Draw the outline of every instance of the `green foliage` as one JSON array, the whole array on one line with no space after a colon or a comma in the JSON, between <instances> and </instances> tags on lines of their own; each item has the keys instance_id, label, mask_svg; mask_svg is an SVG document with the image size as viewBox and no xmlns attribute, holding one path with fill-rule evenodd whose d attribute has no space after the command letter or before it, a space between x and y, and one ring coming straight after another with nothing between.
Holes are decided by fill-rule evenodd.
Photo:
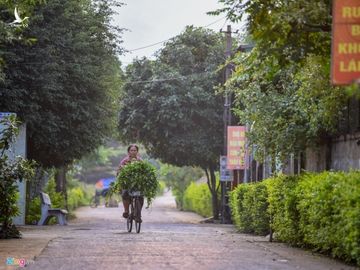
<instances>
[{"instance_id":1,"label":"green foliage","mask_svg":"<svg viewBox=\"0 0 360 270\"><path fill-rule=\"evenodd\" d=\"M302 245L303 235L299 227L299 220L300 216L297 207L299 199L296 188L298 184L298 177L294 176L289 176L281 175L270 180L269 187L269 212L271 215L271 226L276 235L276 239L295 245Z\"/></svg>"},{"instance_id":2,"label":"green foliage","mask_svg":"<svg viewBox=\"0 0 360 270\"><path fill-rule=\"evenodd\" d=\"M208 187L207 184L201 183L203 184L197 184L193 182L186 188L183 199L183 209L195 212L205 217L209 217L212 216L212 197Z\"/></svg>"},{"instance_id":3,"label":"green foliage","mask_svg":"<svg viewBox=\"0 0 360 270\"><path fill-rule=\"evenodd\" d=\"M270 228L269 223L270 219L269 215L267 211L268 207L268 197L267 182L262 182L255 184L242 184L236 187L230 194L230 206L233 220L238 230L242 232L249 233L254 233L260 235L265 235L269 233Z\"/></svg>"},{"instance_id":4,"label":"green foliage","mask_svg":"<svg viewBox=\"0 0 360 270\"><path fill-rule=\"evenodd\" d=\"M68 184L67 189L67 207L70 214L77 208L81 206L89 205L90 200L93 195L94 197L94 189L93 185L88 185L70 177L67 183ZM52 177L43 189L45 193L49 194L52 203L52 207L65 209L65 199L61 192L56 192L55 186L56 187L55 181ZM26 218L26 224L37 224L41 217L41 201L39 195L29 202L28 212ZM55 224L57 220L51 219L49 224Z\"/></svg>"},{"instance_id":5,"label":"green foliage","mask_svg":"<svg viewBox=\"0 0 360 270\"><path fill-rule=\"evenodd\" d=\"M111 165L111 158L113 157L117 157L121 155L126 155L126 147L118 148L111 147L107 147L103 145L102 145L93 151L88 155L81 159L78 163L81 167L85 169L96 166L107 166Z\"/></svg>"},{"instance_id":6,"label":"green foliage","mask_svg":"<svg viewBox=\"0 0 360 270\"><path fill-rule=\"evenodd\" d=\"M222 83L223 77L219 65L224 63L224 56L225 46L222 35L206 29L189 26L182 33L167 42L164 47L157 54L156 61L151 61L145 58L135 60L133 64L128 66L125 75L124 92L120 103L119 126L120 136L123 141L130 142L137 140L143 144L150 155L164 162L178 166L198 166L210 172L209 187L213 196L216 196L216 184L214 172L218 167L219 154L223 148L223 97L215 94L215 86ZM214 217L218 216L217 207L214 207ZM216 197L213 201L217 201Z\"/></svg>"},{"instance_id":7,"label":"green foliage","mask_svg":"<svg viewBox=\"0 0 360 270\"><path fill-rule=\"evenodd\" d=\"M28 204L28 209L27 214L25 218L25 222L26 224L35 225L37 224L41 217L41 200L39 196L37 197L36 197L29 202L27 202Z\"/></svg>"},{"instance_id":8,"label":"green foliage","mask_svg":"<svg viewBox=\"0 0 360 270\"><path fill-rule=\"evenodd\" d=\"M132 162L123 167L120 171L114 184L111 188L111 193L118 193L123 190L134 191L140 191L147 199L148 207L152 201L155 197L157 193L159 183L156 176L156 169L149 163L145 161L138 161L136 162Z\"/></svg>"},{"instance_id":9,"label":"green foliage","mask_svg":"<svg viewBox=\"0 0 360 270\"><path fill-rule=\"evenodd\" d=\"M229 194L233 219L238 229L244 232L266 233L271 226L276 239L293 245L309 247L319 252L329 254L334 257L343 259L350 262L354 262L360 265L360 206L359 202L360 194L360 172L325 172L320 174L308 173L298 176L288 176L282 175L254 184L242 184Z\"/></svg>"},{"instance_id":10,"label":"green foliage","mask_svg":"<svg viewBox=\"0 0 360 270\"><path fill-rule=\"evenodd\" d=\"M19 123L14 115L0 119L0 125L3 125L3 129L0 133L0 222L1 226L0 231L0 238L20 238L20 233L12 222L12 218L19 214L19 210L17 205L18 197L18 188L17 181L25 181L30 179L33 177L34 173L33 169L34 163L19 156L12 161L8 156L11 144L13 143L18 133L18 127Z\"/></svg>"},{"instance_id":11,"label":"green foliage","mask_svg":"<svg viewBox=\"0 0 360 270\"><path fill-rule=\"evenodd\" d=\"M206 169L211 163L215 168L218 164L218 157L223 147L222 142L223 133L222 120L223 103L222 97L215 95L214 87L222 81L222 73L216 69L223 61L224 43L221 35L205 29L192 27L187 27L184 32L168 42L162 50L158 52L157 61L151 61L146 59L135 60L133 64L127 67L119 120L119 130L122 141L131 142L136 138L145 146L148 153L164 162L179 166L199 166Z\"/></svg>"},{"instance_id":12,"label":"green foliage","mask_svg":"<svg viewBox=\"0 0 360 270\"><path fill-rule=\"evenodd\" d=\"M65 198L61 192L56 192L56 186L55 179L53 178L51 178L48 182L44 189L44 192L48 194L51 200L52 206L54 208L65 208L66 206Z\"/></svg>"},{"instance_id":13,"label":"green foliage","mask_svg":"<svg viewBox=\"0 0 360 270\"><path fill-rule=\"evenodd\" d=\"M14 25L10 24L15 20L14 13L14 8L17 7L19 14L21 18L30 17L30 21L32 17L31 13L37 5L43 4L46 0L20 0L16 1L8 0L2 0L0 3L0 42L1 46L11 46L15 42L20 42L24 45L32 43L32 39L24 37L23 31L27 26L27 21L21 24ZM6 65L5 57L3 57L7 54L5 50L0 50L0 81L5 81L5 74L3 73L3 69Z\"/></svg>"},{"instance_id":14,"label":"green foliage","mask_svg":"<svg viewBox=\"0 0 360 270\"><path fill-rule=\"evenodd\" d=\"M115 126L118 105L116 101L120 92L121 80L121 68L116 55L122 51L119 47L121 30L111 26L111 17L113 12L110 1L98 0L94 1L86 0L82 1L72 0L68 1L54 0L34 8L28 28L23 31L23 36L36 38L36 43L25 46L22 42L14 42L3 48L6 65L5 69L6 79L0 86L0 110L16 112L27 124L28 146L28 156L36 160L45 167L61 167L72 163L73 159L78 159L103 143L104 138L110 136Z\"/></svg>"},{"instance_id":15,"label":"green foliage","mask_svg":"<svg viewBox=\"0 0 360 270\"><path fill-rule=\"evenodd\" d=\"M300 198L298 205L300 216L300 227L304 237L304 243L315 248L319 251L332 254L332 256L344 259L348 261L353 260L360 266L360 195L360 172L353 172L347 173L339 172L335 173L331 172L325 172L320 174L308 174L301 178L300 184L297 188Z\"/></svg>"},{"instance_id":16,"label":"green foliage","mask_svg":"<svg viewBox=\"0 0 360 270\"><path fill-rule=\"evenodd\" d=\"M346 95L344 89L332 86L329 79L330 75L331 17L332 1L325 0L305 1L279 1L275 0L263 1L221 0L219 2L224 4L224 8L211 13L216 14L225 13L230 20L236 21L244 18L247 22L246 26L248 38L252 40L254 47L250 53L238 53L233 60L237 66L236 70L228 83L235 93L235 101L234 112L240 118L240 122L251 127L247 135L250 143L254 148L258 160L263 159L266 154L282 160L290 154L303 150L307 147L317 143L324 137L335 133L337 122L345 105Z\"/></svg>"},{"instance_id":17,"label":"green foliage","mask_svg":"<svg viewBox=\"0 0 360 270\"><path fill-rule=\"evenodd\" d=\"M68 176L67 181L67 205L69 212L73 211L77 208L83 206L87 206L94 195L94 186L81 182L78 180Z\"/></svg>"},{"instance_id":18,"label":"green foliage","mask_svg":"<svg viewBox=\"0 0 360 270\"><path fill-rule=\"evenodd\" d=\"M159 181L158 184L159 182L157 193L158 196L161 196L164 192L166 187L166 183L163 181Z\"/></svg>"},{"instance_id":19,"label":"green foliage","mask_svg":"<svg viewBox=\"0 0 360 270\"><path fill-rule=\"evenodd\" d=\"M175 197L176 205L178 209L183 210L184 195L187 188L191 183L199 179L203 175L203 171L199 168L192 167L188 166L180 167L173 166L166 164L162 164L159 171L159 179L165 182L167 187L171 188L172 193Z\"/></svg>"}]
</instances>

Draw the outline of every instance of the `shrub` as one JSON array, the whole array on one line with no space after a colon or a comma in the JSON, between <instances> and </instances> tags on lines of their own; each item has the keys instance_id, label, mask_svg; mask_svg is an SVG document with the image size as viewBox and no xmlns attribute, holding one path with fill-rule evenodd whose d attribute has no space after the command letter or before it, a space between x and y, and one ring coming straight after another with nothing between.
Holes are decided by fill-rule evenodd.
<instances>
[{"instance_id":1,"label":"shrub","mask_svg":"<svg viewBox=\"0 0 360 270\"><path fill-rule=\"evenodd\" d=\"M301 180L297 189L299 194L301 194L299 202L300 224L300 228L304 235L304 243L312 247L321 252L330 253L332 256L342 258L348 261L353 260L360 266L360 204L359 200L360 196L360 172L353 172L347 173L339 172L335 173L331 172L325 172L320 174L306 174Z\"/></svg>"},{"instance_id":2,"label":"shrub","mask_svg":"<svg viewBox=\"0 0 360 270\"><path fill-rule=\"evenodd\" d=\"M89 205L91 199L94 195L94 186L92 185L86 184L80 181L69 176L68 178L67 185L67 199L68 211L72 211L81 206Z\"/></svg>"},{"instance_id":3,"label":"shrub","mask_svg":"<svg viewBox=\"0 0 360 270\"><path fill-rule=\"evenodd\" d=\"M65 199L62 194L62 193L56 191L55 187L56 187L55 181L52 177L45 186L43 190L44 192L48 194L51 200L52 206L52 208L65 208L66 204ZM41 202L40 195L30 201L28 207L28 211L25 220L26 220L26 224L37 224L41 217ZM49 222L49 224L55 224L56 222L55 218L51 218Z\"/></svg>"},{"instance_id":4,"label":"shrub","mask_svg":"<svg viewBox=\"0 0 360 270\"><path fill-rule=\"evenodd\" d=\"M26 224L36 225L39 220L40 220L41 216L41 201L39 197L36 197L28 203L28 210L25 219Z\"/></svg>"},{"instance_id":5,"label":"shrub","mask_svg":"<svg viewBox=\"0 0 360 270\"><path fill-rule=\"evenodd\" d=\"M293 245L302 245L303 236L299 229L299 212L297 208L298 198L296 191L296 186L298 182L298 176L289 176L281 175L273 179L272 178L268 184L269 194L269 209L268 211L271 217L271 227L274 232L276 232L276 239L282 241L287 242Z\"/></svg>"},{"instance_id":6,"label":"shrub","mask_svg":"<svg viewBox=\"0 0 360 270\"><path fill-rule=\"evenodd\" d=\"M166 187L166 183L163 181L159 181L158 189L157 191L157 195L161 195L163 194Z\"/></svg>"},{"instance_id":7,"label":"shrub","mask_svg":"<svg viewBox=\"0 0 360 270\"><path fill-rule=\"evenodd\" d=\"M237 228L242 232L262 234L267 232L267 222L276 234L276 239L293 245L310 247L317 251L360 264L360 172L324 172L319 174L313 173L308 173L297 176L288 176L282 175L254 184L242 184L229 194L233 219Z\"/></svg>"},{"instance_id":8,"label":"shrub","mask_svg":"<svg viewBox=\"0 0 360 270\"><path fill-rule=\"evenodd\" d=\"M182 167L178 167L166 164L162 164L160 168L159 173L159 179L165 181L167 187L171 189L173 195L175 196L176 206L178 209L183 210L183 199L185 192L186 188L193 182L203 176L203 170L199 168L195 167L186 166Z\"/></svg>"},{"instance_id":9,"label":"shrub","mask_svg":"<svg viewBox=\"0 0 360 270\"><path fill-rule=\"evenodd\" d=\"M184 210L194 211L195 212L205 217L210 217L212 214L212 197L209 190L209 189L206 183L199 184L193 182L186 188L183 199L183 204Z\"/></svg>"},{"instance_id":10,"label":"shrub","mask_svg":"<svg viewBox=\"0 0 360 270\"><path fill-rule=\"evenodd\" d=\"M269 215L267 211L268 207L267 195L268 195L266 183L261 182L254 184L242 184L238 186L235 190L230 193L230 204L232 216L235 225L239 231L246 233L254 233L260 235L265 235L269 233Z\"/></svg>"},{"instance_id":11,"label":"shrub","mask_svg":"<svg viewBox=\"0 0 360 270\"><path fill-rule=\"evenodd\" d=\"M0 238L20 238L21 234L12 221L12 218L19 214L19 209L17 205L18 197L18 188L17 181L24 181L32 178L34 174L33 168L35 164L33 162L26 160L21 157L17 157L13 160L9 159L7 151L10 151L10 147L18 133L18 122L13 115L0 120L0 124L4 125L3 129L0 133L0 225L1 223L0 232Z\"/></svg>"},{"instance_id":12,"label":"shrub","mask_svg":"<svg viewBox=\"0 0 360 270\"><path fill-rule=\"evenodd\" d=\"M93 186L81 182L76 179L69 177L67 184L67 207L71 216L71 212L80 206L89 205L90 199L93 195ZM46 194L48 194L51 200L53 208L65 208L66 204L65 199L62 193L56 192L56 188L55 180L51 177L43 189ZM26 217L26 224L37 224L41 217L41 203L40 196L38 196L32 200L28 204L28 211ZM49 222L49 224L56 224L57 221L53 218Z\"/></svg>"},{"instance_id":13,"label":"shrub","mask_svg":"<svg viewBox=\"0 0 360 270\"><path fill-rule=\"evenodd\" d=\"M240 232L248 233L252 233L253 232L251 216L246 207L247 201L249 197L250 190L252 189L252 185L248 184L242 184L237 186L235 190L231 192L230 199L230 203L232 210L233 221L235 222L235 225ZM233 198L237 201L232 201L232 197Z\"/></svg>"}]
</instances>

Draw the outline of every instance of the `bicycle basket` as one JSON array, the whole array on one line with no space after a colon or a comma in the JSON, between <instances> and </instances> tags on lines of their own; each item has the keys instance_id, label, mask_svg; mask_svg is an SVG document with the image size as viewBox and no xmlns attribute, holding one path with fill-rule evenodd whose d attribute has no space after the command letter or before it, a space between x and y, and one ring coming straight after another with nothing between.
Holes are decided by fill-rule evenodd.
<instances>
[{"instance_id":1,"label":"bicycle basket","mask_svg":"<svg viewBox=\"0 0 360 270\"><path fill-rule=\"evenodd\" d=\"M130 191L129 194L131 196L141 196L141 192L139 191Z\"/></svg>"}]
</instances>

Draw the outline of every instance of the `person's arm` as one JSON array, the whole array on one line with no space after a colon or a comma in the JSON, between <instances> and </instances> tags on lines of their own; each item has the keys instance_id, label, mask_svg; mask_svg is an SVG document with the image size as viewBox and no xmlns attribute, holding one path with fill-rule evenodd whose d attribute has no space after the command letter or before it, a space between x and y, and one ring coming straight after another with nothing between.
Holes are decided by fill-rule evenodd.
<instances>
[{"instance_id":1,"label":"person's arm","mask_svg":"<svg viewBox=\"0 0 360 270\"><path fill-rule=\"evenodd\" d=\"M120 171L129 161L129 157L124 157L126 158L122 159L119 165L117 170L117 174L115 175L118 175Z\"/></svg>"}]
</instances>

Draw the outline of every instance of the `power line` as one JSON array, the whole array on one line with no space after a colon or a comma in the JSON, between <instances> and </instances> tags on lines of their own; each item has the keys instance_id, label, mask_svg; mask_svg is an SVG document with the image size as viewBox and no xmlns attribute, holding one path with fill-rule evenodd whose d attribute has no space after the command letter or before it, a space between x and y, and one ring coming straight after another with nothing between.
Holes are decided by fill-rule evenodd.
<instances>
[{"instance_id":1,"label":"power line","mask_svg":"<svg viewBox=\"0 0 360 270\"><path fill-rule=\"evenodd\" d=\"M165 40L161 41L151 44L141 47L129 50L127 51L130 52L131 52L144 49L158 45L170 40L171 39L175 37L171 37ZM227 17L225 16L223 16L223 17L207 25L201 27L207 27L212 25L224 19ZM225 21L226 24L227 18Z\"/></svg>"},{"instance_id":2,"label":"power line","mask_svg":"<svg viewBox=\"0 0 360 270\"><path fill-rule=\"evenodd\" d=\"M145 83L160 82L176 80L182 80L188 78L195 77L200 75L211 74L215 74L216 72L212 71L214 72L205 72L192 74L184 76L179 77L175 77L162 79L144 80L132 81L126 82L124 83L132 84Z\"/></svg>"}]
</instances>

